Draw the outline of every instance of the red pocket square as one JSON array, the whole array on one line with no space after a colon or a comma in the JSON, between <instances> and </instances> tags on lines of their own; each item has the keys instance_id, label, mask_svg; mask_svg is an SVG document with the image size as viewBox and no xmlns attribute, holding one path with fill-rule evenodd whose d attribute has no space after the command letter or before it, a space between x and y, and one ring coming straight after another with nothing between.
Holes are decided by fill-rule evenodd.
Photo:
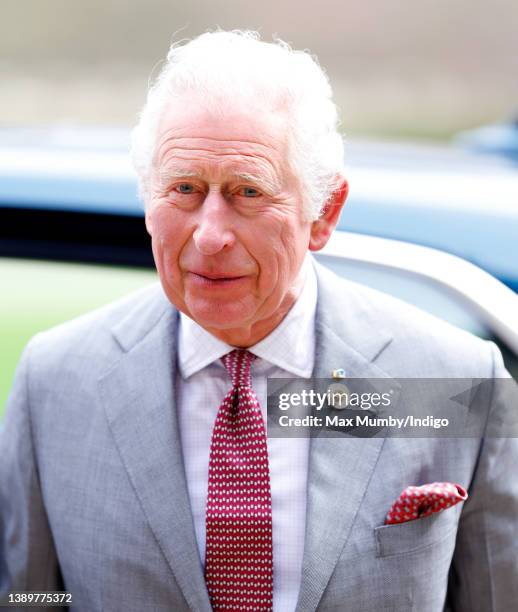
<instances>
[{"instance_id":1,"label":"red pocket square","mask_svg":"<svg viewBox=\"0 0 518 612\"><path fill-rule=\"evenodd\" d=\"M395 501L387 515L385 525L401 523L428 516L433 513L442 511L447 508L467 499L468 495L465 489L460 485L447 482L435 482L419 486L409 486L403 490L399 498Z\"/></svg>"}]
</instances>

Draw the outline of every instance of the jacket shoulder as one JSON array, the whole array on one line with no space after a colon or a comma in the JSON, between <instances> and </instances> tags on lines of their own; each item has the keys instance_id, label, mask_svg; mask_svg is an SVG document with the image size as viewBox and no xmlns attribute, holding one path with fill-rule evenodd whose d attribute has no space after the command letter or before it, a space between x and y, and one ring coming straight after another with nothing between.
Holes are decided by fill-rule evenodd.
<instances>
[{"instance_id":1,"label":"jacket shoulder","mask_svg":"<svg viewBox=\"0 0 518 612\"><path fill-rule=\"evenodd\" d=\"M85 362L101 371L112 362L116 354L129 348L126 343L136 343L154 327L165 313L173 308L165 296L159 283L154 283L106 305L45 331L39 333L30 340L26 352L31 352L33 366L39 369L60 368L62 372L68 370L72 362L76 368Z\"/></svg>"}]
</instances>

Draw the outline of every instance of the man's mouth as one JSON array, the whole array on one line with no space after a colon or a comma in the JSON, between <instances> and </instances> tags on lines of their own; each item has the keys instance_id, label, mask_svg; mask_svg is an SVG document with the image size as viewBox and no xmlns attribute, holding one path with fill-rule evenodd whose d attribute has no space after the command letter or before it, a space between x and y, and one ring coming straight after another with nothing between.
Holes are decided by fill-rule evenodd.
<instances>
[{"instance_id":1,"label":"man's mouth","mask_svg":"<svg viewBox=\"0 0 518 612\"><path fill-rule=\"evenodd\" d=\"M193 282L199 285L206 286L230 286L239 282L246 278L246 275L239 275L222 273L190 271L189 274Z\"/></svg>"},{"instance_id":2,"label":"man's mouth","mask_svg":"<svg viewBox=\"0 0 518 612\"><path fill-rule=\"evenodd\" d=\"M245 275L241 275L225 273L198 271L192 271L192 273L205 278L212 280L223 280L236 278L240 278Z\"/></svg>"}]
</instances>

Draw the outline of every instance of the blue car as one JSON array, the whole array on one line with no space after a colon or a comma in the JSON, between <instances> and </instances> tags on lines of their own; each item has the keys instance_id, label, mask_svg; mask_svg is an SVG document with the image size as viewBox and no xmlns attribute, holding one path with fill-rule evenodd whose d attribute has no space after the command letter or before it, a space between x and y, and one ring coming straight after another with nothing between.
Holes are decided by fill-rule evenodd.
<instances>
[{"instance_id":1,"label":"blue car","mask_svg":"<svg viewBox=\"0 0 518 612\"><path fill-rule=\"evenodd\" d=\"M320 261L342 276L392 294L473 333L497 341L509 370L518 381L518 295L494 277L504 280L512 287L518 288L517 250L516 171L497 158L485 160L450 149L352 142L346 148L351 194L337 231L323 251L316 254ZM157 279L148 237L143 220L143 208L136 196L136 180L127 155L129 130L51 129L0 130L0 271L2 278L2 299L0 303L0 416L22 348L33 334L109 302ZM465 260L469 258L494 274L489 274ZM462 254L464 260L444 252ZM441 247L441 251L424 246Z\"/></svg>"}]
</instances>

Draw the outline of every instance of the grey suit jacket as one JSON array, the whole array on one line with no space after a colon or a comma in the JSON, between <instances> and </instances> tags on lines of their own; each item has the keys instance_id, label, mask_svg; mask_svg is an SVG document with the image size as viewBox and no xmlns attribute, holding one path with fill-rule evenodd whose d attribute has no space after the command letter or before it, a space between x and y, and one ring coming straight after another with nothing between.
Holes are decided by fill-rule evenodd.
<instances>
[{"instance_id":1,"label":"grey suit jacket","mask_svg":"<svg viewBox=\"0 0 518 612\"><path fill-rule=\"evenodd\" d=\"M75 611L210 611L210 606L195 540L175 409L175 337L178 314L157 286L35 337L26 348L19 366L0 435L0 595L10 590L67 590L73 593ZM437 439L359 438L344 436L336 438L316 438L311 441L308 483L307 523L301 587L297 611L427 611L506 612L518 609L518 439L503 438ZM497 348L387 296L343 280L317 264L318 293L315 376L328 377L332 368L344 367L350 377L445 377L486 378L507 376ZM399 525L383 526L386 513L405 486L437 481L457 482L469 490L469 501L428 517ZM489 396L490 419L500 408Z\"/></svg>"}]
</instances>

